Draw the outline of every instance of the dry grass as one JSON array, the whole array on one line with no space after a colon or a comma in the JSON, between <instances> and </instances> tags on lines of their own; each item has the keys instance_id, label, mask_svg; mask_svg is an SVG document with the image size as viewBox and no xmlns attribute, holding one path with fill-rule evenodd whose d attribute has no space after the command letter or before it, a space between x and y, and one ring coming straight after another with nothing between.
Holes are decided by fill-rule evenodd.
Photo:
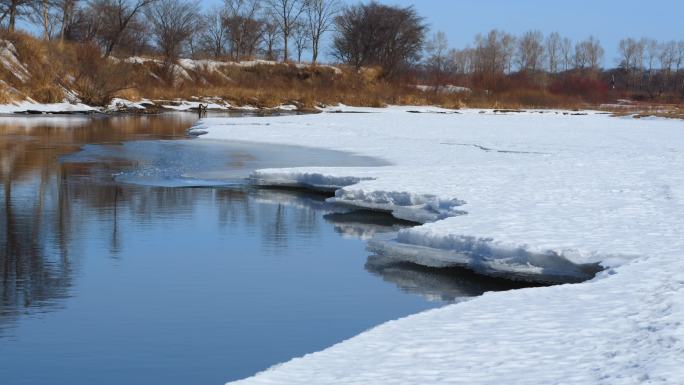
<instances>
[{"instance_id":1,"label":"dry grass","mask_svg":"<svg viewBox=\"0 0 684 385\"><path fill-rule=\"evenodd\" d=\"M40 102L58 102L66 97L66 90L75 91L81 100L92 105L106 105L115 96L133 100L167 100L218 97L234 105L250 105L258 107L272 107L283 104L296 104L302 109L310 109L318 105L343 103L348 105L378 107L392 104L415 105L437 105L449 108L486 108L499 109L554 108L572 109L595 108L608 100L607 95L598 82L579 81L572 76L547 87L548 79L520 75L512 77L489 80L497 85L491 92L477 91L466 94L449 94L437 92L423 92L413 87L419 81L410 79L403 82L388 82L381 78L379 68L369 68L359 72L351 68L340 67L341 73L324 66L299 68L289 64L268 65L264 64L247 67L227 65L214 70L202 65L192 70L166 67L158 62L150 61L140 64L127 64L120 61L102 59L96 46L44 42L27 34L2 32L0 38L9 40L15 45L20 61L27 66L31 76L24 82L0 66L0 103L30 97ZM619 110L614 112L643 116L651 115L682 118L684 113L681 105L651 105L643 104L628 110ZM563 93L558 91L570 87L575 91Z\"/></svg>"},{"instance_id":2,"label":"dry grass","mask_svg":"<svg viewBox=\"0 0 684 385\"><path fill-rule=\"evenodd\" d=\"M631 116L637 119L648 117L660 117L674 119L684 119L684 104L651 104L642 102L623 106L608 105L599 107L599 109L611 113L612 116Z\"/></svg>"},{"instance_id":3,"label":"dry grass","mask_svg":"<svg viewBox=\"0 0 684 385\"><path fill-rule=\"evenodd\" d=\"M41 102L49 103L61 101L64 97L64 90L59 81L66 76L65 61L65 56L71 56L61 48L52 44L47 44L27 34L20 32L11 33L3 32L0 38L10 41L16 48L19 59L27 68L31 76L24 82L14 76L2 77L6 82L23 94Z\"/></svg>"}]
</instances>

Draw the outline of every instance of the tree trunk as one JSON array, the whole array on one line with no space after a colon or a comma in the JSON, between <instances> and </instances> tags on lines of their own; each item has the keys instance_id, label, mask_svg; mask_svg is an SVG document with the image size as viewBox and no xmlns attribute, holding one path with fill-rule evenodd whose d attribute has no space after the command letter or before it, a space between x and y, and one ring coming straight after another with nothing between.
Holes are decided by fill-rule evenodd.
<instances>
[{"instance_id":1,"label":"tree trunk","mask_svg":"<svg viewBox=\"0 0 684 385\"><path fill-rule=\"evenodd\" d=\"M43 20L44 36L44 40L47 40L46 41L50 40L49 21L49 6L47 0L43 0Z\"/></svg>"},{"instance_id":2,"label":"tree trunk","mask_svg":"<svg viewBox=\"0 0 684 385\"><path fill-rule=\"evenodd\" d=\"M15 25L17 8L16 4L13 0L8 11L9 15L9 22L8 29L11 33L15 31Z\"/></svg>"},{"instance_id":3,"label":"tree trunk","mask_svg":"<svg viewBox=\"0 0 684 385\"><path fill-rule=\"evenodd\" d=\"M315 66L317 63L318 54L318 50L319 42L317 38L313 38L312 41L312 64Z\"/></svg>"},{"instance_id":4,"label":"tree trunk","mask_svg":"<svg viewBox=\"0 0 684 385\"><path fill-rule=\"evenodd\" d=\"M288 62L289 55L288 52L288 42L289 34L284 33L283 35L284 41L284 51L283 62Z\"/></svg>"},{"instance_id":5,"label":"tree trunk","mask_svg":"<svg viewBox=\"0 0 684 385\"><path fill-rule=\"evenodd\" d=\"M67 26L70 24L71 19L72 5L71 0L66 0L63 4L61 21L60 34L60 43L63 43L66 33Z\"/></svg>"}]
</instances>

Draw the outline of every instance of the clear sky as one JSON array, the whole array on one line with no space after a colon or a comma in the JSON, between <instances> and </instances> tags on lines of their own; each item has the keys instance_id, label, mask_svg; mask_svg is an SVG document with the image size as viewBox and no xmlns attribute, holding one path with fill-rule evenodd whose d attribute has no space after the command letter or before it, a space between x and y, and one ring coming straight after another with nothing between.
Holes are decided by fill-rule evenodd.
<instances>
[{"instance_id":1,"label":"clear sky","mask_svg":"<svg viewBox=\"0 0 684 385\"><path fill-rule=\"evenodd\" d=\"M576 41L593 35L601 41L606 52L605 65L612 66L616 64L617 46L620 39L626 37L648 37L663 41L672 40L684 40L684 0L653 0L649 1L621 0L576 0L570 1L530 0L382 0L381 3L405 6L413 5L426 20L432 30L442 30L447 34L451 46L461 48L472 42L476 33L483 33L495 28L519 35L525 31L535 29L542 31L545 35L555 31Z\"/></svg>"}]
</instances>

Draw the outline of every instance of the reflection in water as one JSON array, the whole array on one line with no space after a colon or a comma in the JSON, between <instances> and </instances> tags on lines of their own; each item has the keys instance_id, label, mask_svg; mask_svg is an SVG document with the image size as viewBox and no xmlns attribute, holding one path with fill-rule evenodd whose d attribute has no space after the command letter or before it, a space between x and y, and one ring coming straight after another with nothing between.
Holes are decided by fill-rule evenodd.
<instances>
[{"instance_id":1,"label":"reflection in water","mask_svg":"<svg viewBox=\"0 0 684 385\"><path fill-rule=\"evenodd\" d=\"M366 256L364 239L410 225L387 216L327 204L323 195L242 187L220 188L172 188L116 182L111 175L137 175L151 165L169 180L208 177L191 173L205 170L195 164L213 165L215 173L228 164L234 175L265 164L274 148L240 144L222 146L180 141L196 114L175 114L150 117L136 116L91 120L80 117L65 119L16 118L0 120L0 374L2 384L151 384L212 384L247 376L293 357L325 348L377 324L488 290L511 289L509 284L473 277L458 271L436 271ZM303 160L347 164L369 160L313 150L310 160L302 149L276 149L294 164ZM435 302L398 290L362 269L366 269L405 290L440 300ZM183 154L175 159L167 154L172 149Z\"/></svg>"},{"instance_id":2,"label":"reflection in water","mask_svg":"<svg viewBox=\"0 0 684 385\"><path fill-rule=\"evenodd\" d=\"M366 270L381 277L388 282L392 282L404 291L421 295L430 300L436 301L455 302L471 297L478 296L488 291L498 291L529 287L528 283L509 281L478 275L468 270L456 267L442 268L436 268L428 267L377 255L369 256L365 266Z\"/></svg>"},{"instance_id":3,"label":"reflection in water","mask_svg":"<svg viewBox=\"0 0 684 385\"><path fill-rule=\"evenodd\" d=\"M325 215L324 218L328 221L334 224L336 231L344 236L360 238L366 240L370 239L377 234L397 231L403 228L414 226L415 223L395 219L388 213L381 213L364 210L356 210L347 212L338 212Z\"/></svg>"},{"instance_id":4,"label":"reflection in water","mask_svg":"<svg viewBox=\"0 0 684 385\"><path fill-rule=\"evenodd\" d=\"M68 296L74 268L70 251L70 237L82 221L73 212L74 199L85 196L93 203L111 201L112 195L116 196L116 188L93 185L85 189L71 181L72 176L78 177L88 172L87 168L75 166L66 167L56 162L58 156L78 150L83 144L117 142L134 138L181 138L194 119L184 114L171 114L160 117L147 117L143 116L100 119L79 116L69 117L0 117L0 178L2 185L0 193L0 274L2 281L0 316L0 337L3 325L24 309L39 308L43 310L59 307L59 300Z\"/></svg>"}]
</instances>

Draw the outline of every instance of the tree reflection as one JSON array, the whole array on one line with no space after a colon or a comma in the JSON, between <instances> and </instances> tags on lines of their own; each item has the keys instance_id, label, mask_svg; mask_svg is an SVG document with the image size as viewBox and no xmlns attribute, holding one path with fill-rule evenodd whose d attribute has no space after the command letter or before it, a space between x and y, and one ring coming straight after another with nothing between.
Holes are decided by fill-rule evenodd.
<instances>
[{"instance_id":1,"label":"tree reflection","mask_svg":"<svg viewBox=\"0 0 684 385\"><path fill-rule=\"evenodd\" d=\"M89 143L113 143L131 140L182 138L195 117L184 120L172 115L151 118L135 117L103 119L64 118L42 119L22 118L0 119L0 179L2 183L0 215L0 262L1 290L0 329L20 314L35 308L46 309L58 308L70 294L74 275L79 266L79 259L74 257L83 246L85 235L97 231L104 233L102 250L112 258L119 258L125 248L125 234L133 230L121 227L126 223L151 224L158 226L162 221L193 218L201 202L210 202L220 227L243 225L261 235L263 245L276 254L288 246L288 238L293 232L310 237L319 230L317 210L323 205L324 197L276 191L217 188L163 188L118 184L113 181L112 175L137 165L124 159L104 159L75 163L58 161L62 156L72 153Z\"/></svg>"},{"instance_id":2,"label":"tree reflection","mask_svg":"<svg viewBox=\"0 0 684 385\"><path fill-rule=\"evenodd\" d=\"M130 197L117 186L93 184L88 178L93 172L91 165L62 165L57 161L59 156L78 150L83 144L110 142L144 138L181 138L195 118L179 114L158 118L134 117L103 119L95 119L80 117L22 117L0 118L0 179L2 183L0 217L0 330L20 314L34 308L49 309L58 308L62 299L67 297L72 284L75 266L71 259L70 251L73 246L73 235L83 223L84 206L96 208L102 216L111 216L112 234L110 250L115 254L121 247L117 220L120 203Z\"/></svg>"}]
</instances>

